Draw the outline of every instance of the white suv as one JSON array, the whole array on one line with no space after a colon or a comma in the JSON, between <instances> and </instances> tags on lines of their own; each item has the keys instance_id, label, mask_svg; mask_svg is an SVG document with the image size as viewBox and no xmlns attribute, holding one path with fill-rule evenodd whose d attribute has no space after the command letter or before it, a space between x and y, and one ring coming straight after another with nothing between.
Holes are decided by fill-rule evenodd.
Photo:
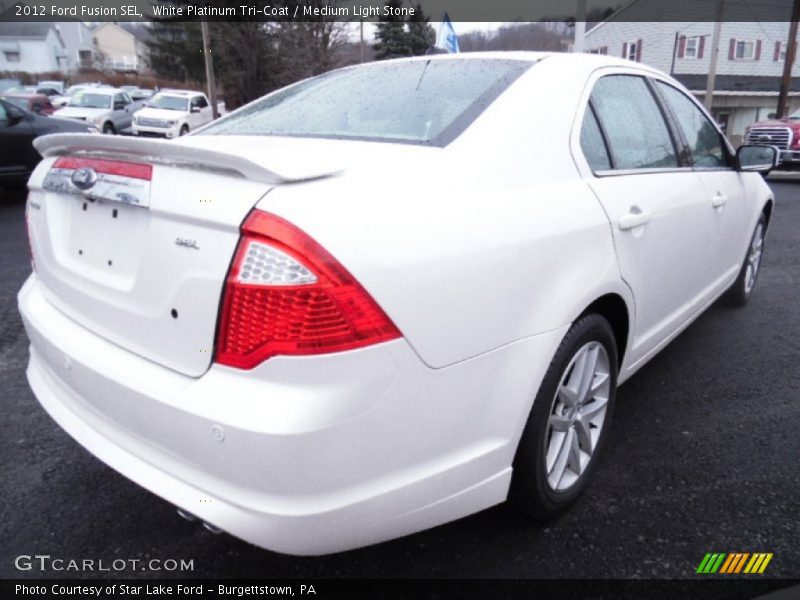
<instances>
[{"instance_id":1,"label":"white suv","mask_svg":"<svg viewBox=\"0 0 800 600\"><path fill-rule=\"evenodd\" d=\"M205 95L198 92L170 90L158 93L146 102L146 107L136 112L132 125L132 131L133 135L155 136L171 138L181 136L210 122L213 118L212 108Z\"/></svg>"}]
</instances>

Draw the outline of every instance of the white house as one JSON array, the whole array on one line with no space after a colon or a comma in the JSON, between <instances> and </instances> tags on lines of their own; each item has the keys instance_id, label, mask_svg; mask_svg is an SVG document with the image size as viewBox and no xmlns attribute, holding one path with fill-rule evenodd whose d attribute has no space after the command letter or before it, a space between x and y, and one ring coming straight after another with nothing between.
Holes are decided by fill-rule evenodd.
<instances>
[{"instance_id":1,"label":"white house","mask_svg":"<svg viewBox=\"0 0 800 600\"><path fill-rule=\"evenodd\" d=\"M67 70L69 63L69 59L64 41L53 23L39 22L0 22L0 71L23 71L33 73L38 73Z\"/></svg>"},{"instance_id":2,"label":"white house","mask_svg":"<svg viewBox=\"0 0 800 600\"><path fill-rule=\"evenodd\" d=\"M740 143L746 126L754 121L766 119L776 111L780 81L784 65L789 22L722 21L712 113L734 143ZM671 74L689 88L700 100L704 99L710 62L714 23L709 21L641 22L625 21L625 11L636 4L658 3L662 5L670 0L636 0L587 32L585 38L585 51L622 57L650 65ZM800 109L800 63L793 64L790 110Z\"/></svg>"}]
</instances>

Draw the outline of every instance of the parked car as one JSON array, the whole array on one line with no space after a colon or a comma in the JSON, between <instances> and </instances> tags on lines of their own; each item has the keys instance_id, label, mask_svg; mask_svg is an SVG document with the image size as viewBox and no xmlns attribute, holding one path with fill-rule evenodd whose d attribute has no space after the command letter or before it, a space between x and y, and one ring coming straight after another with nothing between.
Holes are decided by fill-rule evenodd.
<instances>
[{"instance_id":1,"label":"parked car","mask_svg":"<svg viewBox=\"0 0 800 600\"><path fill-rule=\"evenodd\" d=\"M771 119L754 123L747 127L745 131L744 141L748 144L776 146L780 153L779 164L777 168L785 170L795 170L800 169L800 109L781 119Z\"/></svg>"},{"instance_id":2,"label":"parked car","mask_svg":"<svg viewBox=\"0 0 800 600\"><path fill-rule=\"evenodd\" d=\"M0 185L22 185L42 158L33 145L33 140L39 136L54 133L96 133L97 129L91 125L70 120L42 116L21 108L10 101L9 97L0 97Z\"/></svg>"},{"instance_id":3,"label":"parked car","mask_svg":"<svg viewBox=\"0 0 800 600\"><path fill-rule=\"evenodd\" d=\"M59 94L63 94L65 90L65 81L55 81L45 80L37 83L37 86L43 88L50 88L56 90Z\"/></svg>"},{"instance_id":4,"label":"parked car","mask_svg":"<svg viewBox=\"0 0 800 600\"><path fill-rule=\"evenodd\" d=\"M136 135L172 138L184 135L212 121L213 117L212 109L205 95L199 92L172 90L157 93L147 101L146 106L137 112L132 125L132 133Z\"/></svg>"},{"instance_id":5,"label":"parked car","mask_svg":"<svg viewBox=\"0 0 800 600\"><path fill-rule=\"evenodd\" d=\"M2 96L6 101L30 112L44 116L50 115L55 111L47 96L38 94L21 94L3 94Z\"/></svg>"},{"instance_id":6,"label":"parked car","mask_svg":"<svg viewBox=\"0 0 800 600\"><path fill-rule=\"evenodd\" d=\"M257 545L292 554L320 554L371 544L456 519L507 500L532 517L551 517L569 506L584 489L607 438L617 389L720 296L742 305L753 295L773 205L772 193L760 174L775 166L776 154L772 147L742 146L736 153L695 97L674 79L640 63L597 55L550 53L472 53L383 61L333 71L272 93L185 137L170 141L98 136L48 136L35 142L44 158L30 180L27 218L35 270L19 293L19 308L32 345L27 375L37 399L61 427L107 464L201 520Z\"/></svg>"},{"instance_id":7,"label":"parked car","mask_svg":"<svg viewBox=\"0 0 800 600\"><path fill-rule=\"evenodd\" d=\"M10 94L34 94L47 96L49 98L59 97L60 92L53 88L48 87L32 86L27 85L25 86L18 86L8 89L3 93Z\"/></svg>"},{"instance_id":8,"label":"parked car","mask_svg":"<svg viewBox=\"0 0 800 600\"><path fill-rule=\"evenodd\" d=\"M136 89L129 94L134 104L134 112L135 112L145 107L148 100L153 96L154 92L153 90L145 89Z\"/></svg>"},{"instance_id":9,"label":"parked car","mask_svg":"<svg viewBox=\"0 0 800 600\"><path fill-rule=\"evenodd\" d=\"M104 134L114 134L130 127L134 108L132 101L126 92L115 88L95 87L78 91L72 97L67 106L56 111L54 116L78 119L92 123L100 129Z\"/></svg>"},{"instance_id":10,"label":"parked car","mask_svg":"<svg viewBox=\"0 0 800 600\"><path fill-rule=\"evenodd\" d=\"M56 108L61 108L67 105L74 95L81 91L91 88L100 87L100 85L95 83L87 83L85 84L78 84L71 86L61 95L51 99L51 101Z\"/></svg>"}]
</instances>

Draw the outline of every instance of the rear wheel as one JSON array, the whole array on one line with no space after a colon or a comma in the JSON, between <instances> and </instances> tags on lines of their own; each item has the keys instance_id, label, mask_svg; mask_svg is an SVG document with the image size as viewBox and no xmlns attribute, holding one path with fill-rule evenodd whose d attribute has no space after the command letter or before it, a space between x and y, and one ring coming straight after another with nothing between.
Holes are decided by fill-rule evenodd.
<instances>
[{"instance_id":1,"label":"rear wheel","mask_svg":"<svg viewBox=\"0 0 800 600\"><path fill-rule=\"evenodd\" d=\"M749 301L756 284L763 252L766 230L766 216L762 213L756 226L744 261L738 277L728 292L728 299L733 306L744 306Z\"/></svg>"},{"instance_id":2,"label":"rear wheel","mask_svg":"<svg viewBox=\"0 0 800 600\"><path fill-rule=\"evenodd\" d=\"M103 126L102 130L103 134L116 134L115 129L112 123L108 122L106 122Z\"/></svg>"},{"instance_id":3,"label":"rear wheel","mask_svg":"<svg viewBox=\"0 0 800 600\"><path fill-rule=\"evenodd\" d=\"M557 350L538 392L515 457L510 499L526 515L536 518L546 518L556 515L574 501L585 487L601 451L612 415L617 383L617 351L613 331L605 318L591 313L575 322Z\"/></svg>"}]
</instances>

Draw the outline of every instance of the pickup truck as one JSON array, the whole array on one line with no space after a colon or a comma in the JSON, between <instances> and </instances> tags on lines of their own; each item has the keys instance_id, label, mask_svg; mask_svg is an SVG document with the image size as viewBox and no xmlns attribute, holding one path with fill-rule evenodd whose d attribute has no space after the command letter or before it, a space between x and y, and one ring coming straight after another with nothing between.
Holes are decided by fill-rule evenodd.
<instances>
[{"instance_id":1,"label":"pickup truck","mask_svg":"<svg viewBox=\"0 0 800 600\"><path fill-rule=\"evenodd\" d=\"M779 169L790 170L800 169L800 109L781 119L761 121L751 124L745 129L744 144L767 145L774 146L779 149Z\"/></svg>"}]
</instances>

